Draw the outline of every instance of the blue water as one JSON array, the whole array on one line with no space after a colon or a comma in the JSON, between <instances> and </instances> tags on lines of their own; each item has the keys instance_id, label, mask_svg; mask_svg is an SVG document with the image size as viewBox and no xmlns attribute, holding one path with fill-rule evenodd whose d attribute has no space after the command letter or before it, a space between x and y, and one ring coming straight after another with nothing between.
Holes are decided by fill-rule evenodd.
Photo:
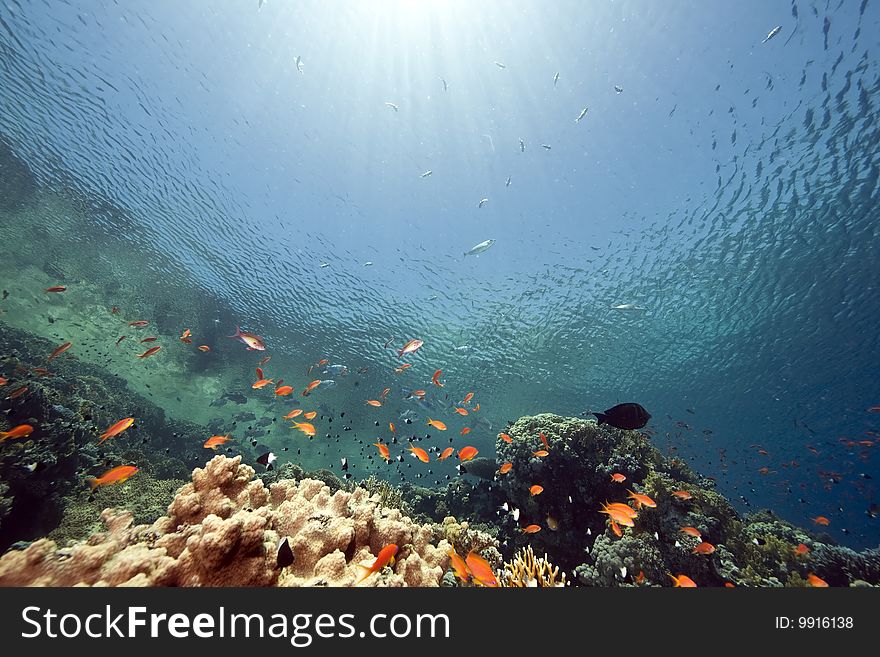
<instances>
[{"instance_id":1,"label":"blue water","mask_svg":"<svg viewBox=\"0 0 880 657\"><path fill-rule=\"evenodd\" d=\"M163 255L152 272L155 294L182 276L235 310L223 329L242 323L264 337L277 358L307 364L320 358L372 369L361 388L332 403L355 406L393 382L386 340L425 339L409 388L424 387L437 367L457 395L474 389L495 431L519 416L543 411L572 415L637 400L653 413L654 442L715 479L743 512L767 506L799 525L825 514L833 538L859 548L879 543L880 523L865 512L877 500L878 446L847 445L880 431L880 415L866 411L880 402L877 196L880 158L877 118L880 11L876 2L466 2L462 1L306 2L15 2L0 5L0 132L46 188L66 187L126 210L129 221L96 212L94 220L114 250ZM489 237L498 242L478 258L461 254ZM472 438L490 456L494 430Z\"/></svg>"}]
</instances>

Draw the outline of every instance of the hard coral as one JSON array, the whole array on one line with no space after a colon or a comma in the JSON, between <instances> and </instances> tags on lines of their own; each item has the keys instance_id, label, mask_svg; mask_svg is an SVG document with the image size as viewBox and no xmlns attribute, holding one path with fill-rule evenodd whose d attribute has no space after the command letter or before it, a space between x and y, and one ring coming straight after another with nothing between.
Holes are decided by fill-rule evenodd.
<instances>
[{"instance_id":1,"label":"hard coral","mask_svg":"<svg viewBox=\"0 0 880 657\"><path fill-rule=\"evenodd\" d=\"M383 547L394 542L399 548L397 561L393 568L369 577L362 584L381 586L438 586L448 561L449 544L442 540L437 546L431 545L432 527L418 525L395 509L383 508L365 489L332 492L323 482L306 479L299 482L284 480L265 487L260 480L253 480L254 469L240 463L240 457L217 456L201 469L193 471L192 482L182 487L168 508L168 514L150 525L132 526L132 513L106 510L101 514L108 530L63 550L45 538L20 551L13 551L0 558L0 585L207 586L349 586L359 581L358 563L370 564ZM276 568L276 545L286 536L294 552L294 563L283 569Z\"/></svg>"}]
</instances>

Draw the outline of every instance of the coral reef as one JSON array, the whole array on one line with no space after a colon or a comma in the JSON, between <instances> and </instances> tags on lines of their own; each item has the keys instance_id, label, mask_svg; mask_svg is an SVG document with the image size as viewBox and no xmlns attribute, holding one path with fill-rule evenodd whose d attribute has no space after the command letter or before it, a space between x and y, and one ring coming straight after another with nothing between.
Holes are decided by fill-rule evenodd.
<instances>
[{"instance_id":1,"label":"coral reef","mask_svg":"<svg viewBox=\"0 0 880 657\"><path fill-rule=\"evenodd\" d=\"M566 575L560 572L559 568L551 564L547 559L547 555L537 559L530 545L524 548L519 550L512 561L504 564L504 568L500 580L501 586L521 588L534 587L562 587L566 585Z\"/></svg>"},{"instance_id":2,"label":"coral reef","mask_svg":"<svg viewBox=\"0 0 880 657\"><path fill-rule=\"evenodd\" d=\"M59 549L52 540L42 539L21 550L8 552L0 560L0 585L205 586L344 586L357 584L362 576L358 565L369 565L384 546L393 543L400 547L393 567L368 577L362 585L385 586L438 586L448 563L449 543L431 544L432 527L415 523L397 510L379 506L377 497L360 488L332 493L321 481L306 479L298 482L283 480L266 487L240 459L218 456L192 474L192 482L180 489L164 515L151 525L133 525L131 513L107 509L101 514L108 531L91 536L86 542ZM279 570L276 561L276 546L286 536L294 553L294 563Z\"/></svg>"}]
</instances>

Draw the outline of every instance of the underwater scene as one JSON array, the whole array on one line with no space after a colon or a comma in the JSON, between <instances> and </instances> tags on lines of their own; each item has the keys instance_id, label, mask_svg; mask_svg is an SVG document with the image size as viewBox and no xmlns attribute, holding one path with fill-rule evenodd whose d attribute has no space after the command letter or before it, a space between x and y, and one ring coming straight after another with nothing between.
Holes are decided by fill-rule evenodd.
<instances>
[{"instance_id":1,"label":"underwater scene","mask_svg":"<svg viewBox=\"0 0 880 657\"><path fill-rule=\"evenodd\" d=\"M374 2L256 0L123 2L79 0L4 0L0 16L0 585L599 587L843 587L880 585L880 186L880 4L873 0L753 0L725 2L378 0Z\"/></svg>"}]
</instances>

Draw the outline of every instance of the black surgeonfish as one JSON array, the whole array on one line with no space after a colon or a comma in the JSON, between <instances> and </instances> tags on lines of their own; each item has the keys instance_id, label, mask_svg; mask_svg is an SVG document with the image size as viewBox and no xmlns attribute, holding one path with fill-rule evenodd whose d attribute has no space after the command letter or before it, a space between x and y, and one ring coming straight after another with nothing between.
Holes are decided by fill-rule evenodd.
<instances>
[{"instance_id":1,"label":"black surgeonfish","mask_svg":"<svg viewBox=\"0 0 880 657\"><path fill-rule=\"evenodd\" d=\"M616 428L628 430L640 429L646 425L651 416L644 407L637 403L623 403L615 406L601 413L597 412L591 413L596 416L599 425L607 424Z\"/></svg>"}]
</instances>

